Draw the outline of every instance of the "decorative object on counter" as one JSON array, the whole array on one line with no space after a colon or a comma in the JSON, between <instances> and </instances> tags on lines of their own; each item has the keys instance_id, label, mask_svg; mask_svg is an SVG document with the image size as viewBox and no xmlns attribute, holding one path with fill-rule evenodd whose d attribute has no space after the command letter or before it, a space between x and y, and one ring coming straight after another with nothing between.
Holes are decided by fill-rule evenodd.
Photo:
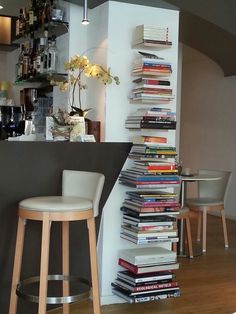
<instances>
[{"instance_id":1,"label":"decorative object on counter","mask_svg":"<svg viewBox=\"0 0 236 314\"><path fill-rule=\"evenodd\" d=\"M52 80L50 84L58 86L61 91L65 91L70 90L71 95L71 99L72 114L79 114L80 116L84 116L92 109L82 109L81 94L81 90L87 89L87 85L83 81L84 76L89 78L93 78L97 80L105 85L110 84L114 81L118 86L120 82L118 76L113 76L110 72L110 68L106 69L102 66L98 64L92 64L86 56L74 55L65 65L65 69L68 73L68 79L60 81ZM79 96L79 108L74 106L75 96L75 92L77 86L78 88Z\"/></svg>"},{"instance_id":2,"label":"decorative object on counter","mask_svg":"<svg viewBox=\"0 0 236 314\"><path fill-rule=\"evenodd\" d=\"M51 115L54 123L51 129L52 134L54 142L55 141L68 141L70 138L70 132L72 127L70 123L70 116L68 112L63 110L59 109L57 113Z\"/></svg>"},{"instance_id":3,"label":"decorative object on counter","mask_svg":"<svg viewBox=\"0 0 236 314\"><path fill-rule=\"evenodd\" d=\"M85 135L85 121L84 117L77 114L72 116L66 111L59 109L57 113L52 115L53 121L54 123L51 129L52 134L55 141L65 141L69 140L73 142L78 141L80 141L79 138L80 135Z\"/></svg>"}]
</instances>

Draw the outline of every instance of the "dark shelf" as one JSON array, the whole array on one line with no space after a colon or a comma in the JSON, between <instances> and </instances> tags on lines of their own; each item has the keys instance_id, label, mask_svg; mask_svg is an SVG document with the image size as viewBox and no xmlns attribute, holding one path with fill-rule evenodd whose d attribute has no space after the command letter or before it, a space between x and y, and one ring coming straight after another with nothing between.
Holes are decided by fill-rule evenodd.
<instances>
[{"instance_id":1,"label":"dark shelf","mask_svg":"<svg viewBox=\"0 0 236 314\"><path fill-rule=\"evenodd\" d=\"M44 74L36 75L36 76L25 80L21 80L15 81L14 85L24 85L32 83L40 83L42 87L43 86L47 86L50 85L50 80L63 81L65 77L66 79L67 74L65 73L54 73L52 74ZM52 84L51 86L53 86Z\"/></svg>"},{"instance_id":2,"label":"dark shelf","mask_svg":"<svg viewBox=\"0 0 236 314\"><path fill-rule=\"evenodd\" d=\"M5 51L10 52L15 50L19 48L19 44L13 43L15 44L0 44L0 51Z\"/></svg>"},{"instance_id":3,"label":"dark shelf","mask_svg":"<svg viewBox=\"0 0 236 314\"><path fill-rule=\"evenodd\" d=\"M69 24L68 22L52 21L52 22L45 24L44 27L37 30L33 31L34 35L34 38L37 38L44 37L44 29L47 28L49 33L49 36L56 35L54 36L59 37L67 33L69 28ZM27 40L28 36L31 33L26 33L24 36L14 40L13 43L17 44L24 43L25 40Z\"/></svg>"}]
</instances>

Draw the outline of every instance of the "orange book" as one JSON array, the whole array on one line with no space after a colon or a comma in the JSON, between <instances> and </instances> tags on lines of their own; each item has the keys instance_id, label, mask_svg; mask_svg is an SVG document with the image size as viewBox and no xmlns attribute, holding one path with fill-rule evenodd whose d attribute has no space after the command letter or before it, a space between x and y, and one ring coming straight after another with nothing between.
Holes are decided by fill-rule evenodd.
<instances>
[{"instance_id":1,"label":"orange book","mask_svg":"<svg viewBox=\"0 0 236 314\"><path fill-rule=\"evenodd\" d=\"M133 143L136 144L142 144L147 142L150 143L167 143L167 138L165 137L146 136L138 136L133 139Z\"/></svg>"}]
</instances>

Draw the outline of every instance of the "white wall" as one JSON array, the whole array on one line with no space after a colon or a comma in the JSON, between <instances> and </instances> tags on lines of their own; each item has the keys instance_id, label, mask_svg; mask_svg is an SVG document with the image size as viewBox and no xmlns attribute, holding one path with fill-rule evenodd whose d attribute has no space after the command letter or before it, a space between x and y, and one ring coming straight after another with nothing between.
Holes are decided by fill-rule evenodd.
<instances>
[{"instance_id":1,"label":"white wall","mask_svg":"<svg viewBox=\"0 0 236 314\"><path fill-rule=\"evenodd\" d=\"M177 96L177 78L178 56L178 11L128 4L122 4L118 2L110 2L109 26L108 41L108 66L120 77L121 85L117 87L113 85L107 88L106 97L106 128L105 141L123 141L132 140L133 133L124 127L126 117L136 111L137 107L143 107L143 105L129 105L128 96L132 88L131 66L135 56L138 56L138 50L142 50L149 51L146 49L132 49L131 45L133 33L136 26L141 24L154 25L165 27L169 27L169 39L173 44L171 49L166 49L154 51L150 49L150 52L155 53L159 56L171 61L173 72L170 79L173 90L173 94ZM170 142L174 137L172 131L163 133L168 137ZM176 96L174 100L169 106L175 111L176 107ZM162 136L161 132L158 133Z\"/></svg>"},{"instance_id":2,"label":"white wall","mask_svg":"<svg viewBox=\"0 0 236 314\"><path fill-rule=\"evenodd\" d=\"M132 35L134 30L137 25L141 24L163 26L168 26L170 30L170 39L173 43L173 47L169 49L154 51L158 56L163 56L166 60L171 61L173 69L173 73L171 77L171 81L175 99L172 104L164 105L175 110L177 106L177 80L178 58L178 18L180 14L176 11L110 1L96 8L100 13L99 17L103 17L102 12L108 12L108 26L107 38L103 37L104 48L104 52L107 56L107 66L111 68L112 73L119 76L121 83L119 86L113 85L106 86L105 103L105 141L119 142L123 142L131 141L133 133L125 128L125 120L128 115L138 109L141 105L130 104L128 99L132 86L131 65L134 57L138 55L137 50L132 48ZM121 214L119 209L125 197L125 192L128 188L121 185L117 181L103 209L102 218L99 234L98 248L99 254L99 265L101 289L101 300L102 304L109 304L125 301L112 294L111 286L111 282L115 279L117 272L120 268L117 263L119 254L119 250L130 247L136 247L136 245L122 239L120 237ZM96 32L87 34L95 38L102 38L99 21L102 25L102 29L106 32L104 19L97 19L94 28ZM165 136L169 137L169 142L175 143L175 132L165 132ZM123 168L127 168L131 160L127 160ZM97 106L103 106L98 98L97 99ZM170 244L160 244L166 247L170 247ZM162 134L161 130L154 133ZM94 89L92 93L94 96Z\"/></svg>"},{"instance_id":3,"label":"white wall","mask_svg":"<svg viewBox=\"0 0 236 314\"><path fill-rule=\"evenodd\" d=\"M236 76L224 77L223 73L220 67L207 57L185 46L183 52L182 87L181 122L180 151L180 157L185 167L189 167L195 169L215 169L232 171L232 178L226 203L226 213L227 217L236 219L236 208L235 210L236 198L235 190L236 182L236 162L235 164L236 148L235 138L236 130Z\"/></svg>"}]
</instances>

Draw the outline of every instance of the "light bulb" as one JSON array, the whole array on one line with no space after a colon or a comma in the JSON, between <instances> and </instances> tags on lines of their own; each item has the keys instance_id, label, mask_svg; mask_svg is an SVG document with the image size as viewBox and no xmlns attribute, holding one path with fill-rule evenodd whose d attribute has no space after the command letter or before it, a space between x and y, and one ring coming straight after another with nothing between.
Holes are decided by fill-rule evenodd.
<instances>
[{"instance_id":1,"label":"light bulb","mask_svg":"<svg viewBox=\"0 0 236 314\"><path fill-rule=\"evenodd\" d=\"M86 25L90 24L89 23L89 20L87 19L83 19L81 23L81 24Z\"/></svg>"}]
</instances>

